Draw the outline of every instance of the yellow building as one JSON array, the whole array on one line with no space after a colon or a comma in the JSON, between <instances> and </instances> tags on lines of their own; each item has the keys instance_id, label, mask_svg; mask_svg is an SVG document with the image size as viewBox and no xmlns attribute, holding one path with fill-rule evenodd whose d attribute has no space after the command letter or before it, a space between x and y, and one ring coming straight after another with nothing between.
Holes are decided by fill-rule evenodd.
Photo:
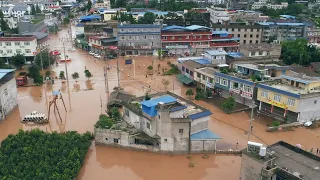
<instances>
[{"instance_id":1,"label":"yellow building","mask_svg":"<svg viewBox=\"0 0 320 180\"><path fill-rule=\"evenodd\" d=\"M292 75L290 76L282 75L281 78L271 83L257 84L257 99L260 103L259 108L260 112L265 113L263 114L271 115L278 119L287 120L290 122L301 121L299 122L311 121L320 119L320 78L318 77L294 76Z\"/></svg>"}]
</instances>

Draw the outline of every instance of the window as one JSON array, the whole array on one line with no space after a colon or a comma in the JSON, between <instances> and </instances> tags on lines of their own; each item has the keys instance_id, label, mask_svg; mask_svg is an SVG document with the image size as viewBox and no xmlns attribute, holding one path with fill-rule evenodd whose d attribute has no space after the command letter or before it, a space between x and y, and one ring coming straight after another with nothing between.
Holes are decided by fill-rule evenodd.
<instances>
[{"instance_id":1,"label":"window","mask_svg":"<svg viewBox=\"0 0 320 180\"><path fill-rule=\"evenodd\" d=\"M247 34L244 34L245 39L247 36Z\"/></svg>"},{"instance_id":2,"label":"window","mask_svg":"<svg viewBox=\"0 0 320 180\"><path fill-rule=\"evenodd\" d=\"M314 104L317 104L317 100L314 100Z\"/></svg>"},{"instance_id":3,"label":"window","mask_svg":"<svg viewBox=\"0 0 320 180\"><path fill-rule=\"evenodd\" d=\"M238 28L238 32L242 31L240 30L242 29Z\"/></svg>"},{"instance_id":4,"label":"window","mask_svg":"<svg viewBox=\"0 0 320 180\"><path fill-rule=\"evenodd\" d=\"M115 138L114 139L114 143L119 143L119 139Z\"/></svg>"},{"instance_id":5,"label":"window","mask_svg":"<svg viewBox=\"0 0 320 180\"><path fill-rule=\"evenodd\" d=\"M164 142L167 142L167 139L164 139Z\"/></svg>"},{"instance_id":6,"label":"window","mask_svg":"<svg viewBox=\"0 0 320 180\"><path fill-rule=\"evenodd\" d=\"M30 42L24 42L24 45L30 45Z\"/></svg>"},{"instance_id":7,"label":"window","mask_svg":"<svg viewBox=\"0 0 320 180\"><path fill-rule=\"evenodd\" d=\"M186 73L190 74L189 73L189 69L187 68L186 68Z\"/></svg>"},{"instance_id":8,"label":"window","mask_svg":"<svg viewBox=\"0 0 320 180\"><path fill-rule=\"evenodd\" d=\"M244 92L248 92L251 93L251 87L249 86L244 85L243 90Z\"/></svg>"},{"instance_id":9,"label":"window","mask_svg":"<svg viewBox=\"0 0 320 180\"><path fill-rule=\"evenodd\" d=\"M108 138L105 138L106 141L108 141Z\"/></svg>"},{"instance_id":10,"label":"window","mask_svg":"<svg viewBox=\"0 0 320 180\"><path fill-rule=\"evenodd\" d=\"M253 32L253 31L252 27L250 31Z\"/></svg>"},{"instance_id":11,"label":"window","mask_svg":"<svg viewBox=\"0 0 320 180\"><path fill-rule=\"evenodd\" d=\"M16 47L17 46L20 46L20 42L15 42Z\"/></svg>"},{"instance_id":12,"label":"window","mask_svg":"<svg viewBox=\"0 0 320 180\"><path fill-rule=\"evenodd\" d=\"M237 37L240 38L240 34L238 34Z\"/></svg>"},{"instance_id":13,"label":"window","mask_svg":"<svg viewBox=\"0 0 320 180\"><path fill-rule=\"evenodd\" d=\"M259 34L258 35L257 33L256 38L259 38Z\"/></svg>"},{"instance_id":14,"label":"window","mask_svg":"<svg viewBox=\"0 0 320 180\"><path fill-rule=\"evenodd\" d=\"M252 40L250 40L249 43L252 44Z\"/></svg>"},{"instance_id":15,"label":"window","mask_svg":"<svg viewBox=\"0 0 320 180\"><path fill-rule=\"evenodd\" d=\"M189 72L190 76L193 76L193 71L190 70L190 74Z\"/></svg>"},{"instance_id":16,"label":"window","mask_svg":"<svg viewBox=\"0 0 320 180\"><path fill-rule=\"evenodd\" d=\"M185 71L185 67L183 65L182 67L182 71L184 72Z\"/></svg>"},{"instance_id":17,"label":"window","mask_svg":"<svg viewBox=\"0 0 320 180\"><path fill-rule=\"evenodd\" d=\"M21 54L21 49L16 49L16 53L19 54Z\"/></svg>"},{"instance_id":18,"label":"window","mask_svg":"<svg viewBox=\"0 0 320 180\"><path fill-rule=\"evenodd\" d=\"M258 42L260 41L256 40L256 44L260 43Z\"/></svg>"},{"instance_id":19,"label":"window","mask_svg":"<svg viewBox=\"0 0 320 180\"><path fill-rule=\"evenodd\" d=\"M9 49L5 52L10 53L12 53L12 51L13 50Z\"/></svg>"},{"instance_id":20,"label":"window","mask_svg":"<svg viewBox=\"0 0 320 180\"><path fill-rule=\"evenodd\" d=\"M276 95L275 93L274 98L274 100L280 102L281 100L281 96L280 95Z\"/></svg>"},{"instance_id":21,"label":"window","mask_svg":"<svg viewBox=\"0 0 320 180\"><path fill-rule=\"evenodd\" d=\"M202 79L205 80L206 76L204 75L202 75Z\"/></svg>"},{"instance_id":22,"label":"window","mask_svg":"<svg viewBox=\"0 0 320 180\"><path fill-rule=\"evenodd\" d=\"M7 46L11 46L11 42L5 42L6 47Z\"/></svg>"},{"instance_id":23,"label":"window","mask_svg":"<svg viewBox=\"0 0 320 180\"><path fill-rule=\"evenodd\" d=\"M232 85L234 89L238 89L239 87L239 83L235 82L233 82Z\"/></svg>"},{"instance_id":24,"label":"window","mask_svg":"<svg viewBox=\"0 0 320 180\"><path fill-rule=\"evenodd\" d=\"M288 98L287 105L290 106L294 106L295 102L295 99L292 99Z\"/></svg>"},{"instance_id":25,"label":"window","mask_svg":"<svg viewBox=\"0 0 320 180\"><path fill-rule=\"evenodd\" d=\"M213 78L209 78L209 82L212 83L213 83Z\"/></svg>"},{"instance_id":26,"label":"window","mask_svg":"<svg viewBox=\"0 0 320 180\"><path fill-rule=\"evenodd\" d=\"M179 134L183 134L183 129L179 129Z\"/></svg>"},{"instance_id":27,"label":"window","mask_svg":"<svg viewBox=\"0 0 320 180\"><path fill-rule=\"evenodd\" d=\"M254 35L250 34L250 38L254 37L252 36Z\"/></svg>"},{"instance_id":28,"label":"window","mask_svg":"<svg viewBox=\"0 0 320 180\"><path fill-rule=\"evenodd\" d=\"M158 114L158 119L160 119L160 114Z\"/></svg>"},{"instance_id":29,"label":"window","mask_svg":"<svg viewBox=\"0 0 320 180\"><path fill-rule=\"evenodd\" d=\"M215 82L219 83L220 82L220 78L219 77L215 77Z\"/></svg>"},{"instance_id":30,"label":"window","mask_svg":"<svg viewBox=\"0 0 320 180\"><path fill-rule=\"evenodd\" d=\"M25 49L25 53L31 53L31 50L29 49Z\"/></svg>"},{"instance_id":31,"label":"window","mask_svg":"<svg viewBox=\"0 0 320 180\"><path fill-rule=\"evenodd\" d=\"M243 44L246 44L246 40L243 40Z\"/></svg>"},{"instance_id":32,"label":"window","mask_svg":"<svg viewBox=\"0 0 320 180\"><path fill-rule=\"evenodd\" d=\"M263 51L259 51L259 55L263 55Z\"/></svg>"},{"instance_id":33,"label":"window","mask_svg":"<svg viewBox=\"0 0 320 180\"><path fill-rule=\"evenodd\" d=\"M221 78L220 80L220 84L224 86L228 86L228 81L225 79Z\"/></svg>"},{"instance_id":34,"label":"window","mask_svg":"<svg viewBox=\"0 0 320 180\"><path fill-rule=\"evenodd\" d=\"M0 46L2 46L2 42L0 42Z\"/></svg>"},{"instance_id":35,"label":"window","mask_svg":"<svg viewBox=\"0 0 320 180\"><path fill-rule=\"evenodd\" d=\"M129 116L129 110L127 109L125 109L125 114L128 118Z\"/></svg>"},{"instance_id":36,"label":"window","mask_svg":"<svg viewBox=\"0 0 320 180\"><path fill-rule=\"evenodd\" d=\"M171 40L174 40L176 38L173 36L172 35Z\"/></svg>"},{"instance_id":37,"label":"window","mask_svg":"<svg viewBox=\"0 0 320 180\"><path fill-rule=\"evenodd\" d=\"M200 78L201 78L201 74L199 73L197 73L197 77Z\"/></svg>"},{"instance_id":38,"label":"window","mask_svg":"<svg viewBox=\"0 0 320 180\"><path fill-rule=\"evenodd\" d=\"M146 125L147 129L150 129L150 123L148 122L146 122Z\"/></svg>"},{"instance_id":39,"label":"window","mask_svg":"<svg viewBox=\"0 0 320 180\"><path fill-rule=\"evenodd\" d=\"M0 53L3 53L3 50L0 50Z\"/></svg>"},{"instance_id":40,"label":"window","mask_svg":"<svg viewBox=\"0 0 320 180\"><path fill-rule=\"evenodd\" d=\"M264 91L261 91L261 96L265 98L269 97L268 96L268 92Z\"/></svg>"},{"instance_id":41,"label":"window","mask_svg":"<svg viewBox=\"0 0 320 180\"><path fill-rule=\"evenodd\" d=\"M232 28L232 33L234 30L234 28Z\"/></svg>"}]
</instances>

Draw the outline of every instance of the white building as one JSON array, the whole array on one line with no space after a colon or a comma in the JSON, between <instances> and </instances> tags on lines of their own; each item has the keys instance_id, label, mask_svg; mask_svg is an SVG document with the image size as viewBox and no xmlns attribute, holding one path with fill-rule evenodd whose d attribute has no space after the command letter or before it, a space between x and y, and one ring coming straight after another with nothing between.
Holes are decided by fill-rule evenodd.
<instances>
[{"instance_id":1,"label":"white building","mask_svg":"<svg viewBox=\"0 0 320 180\"><path fill-rule=\"evenodd\" d=\"M209 50L204 53L204 57L210 61L211 61L211 64L225 64L226 62L226 55L227 55L226 51L222 50Z\"/></svg>"},{"instance_id":2,"label":"white building","mask_svg":"<svg viewBox=\"0 0 320 180\"><path fill-rule=\"evenodd\" d=\"M0 121L5 119L6 115L8 114L18 105L17 100L17 90L15 76L15 70L13 69L0 69L0 94Z\"/></svg>"},{"instance_id":3,"label":"white building","mask_svg":"<svg viewBox=\"0 0 320 180\"><path fill-rule=\"evenodd\" d=\"M104 0L103 3L98 3L98 2L94 4L94 7L97 8L101 8L110 9L111 8L110 1L111 0Z\"/></svg>"},{"instance_id":4,"label":"white building","mask_svg":"<svg viewBox=\"0 0 320 180\"><path fill-rule=\"evenodd\" d=\"M18 54L22 54L26 57L34 57L37 53L37 37L34 35L10 35L12 36L0 37L0 57L4 57L6 58L14 56Z\"/></svg>"},{"instance_id":5,"label":"white building","mask_svg":"<svg viewBox=\"0 0 320 180\"><path fill-rule=\"evenodd\" d=\"M0 9L2 12L5 18L6 17L10 17L12 15L12 11L13 7L11 6L2 6L4 7L0 7Z\"/></svg>"},{"instance_id":6,"label":"white building","mask_svg":"<svg viewBox=\"0 0 320 180\"><path fill-rule=\"evenodd\" d=\"M18 19L18 20L23 17L24 17L25 13L27 12L29 15L31 12L31 8L27 5L17 5L13 7L12 10L12 16Z\"/></svg>"},{"instance_id":7,"label":"white building","mask_svg":"<svg viewBox=\"0 0 320 180\"><path fill-rule=\"evenodd\" d=\"M213 23L222 23L226 21L230 20L229 15L229 11L228 13L227 9L223 8L215 7L212 6L211 8L207 7L207 10L210 14L210 21Z\"/></svg>"},{"instance_id":8,"label":"white building","mask_svg":"<svg viewBox=\"0 0 320 180\"><path fill-rule=\"evenodd\" d=\"M274 10L286 8L288 7L288 3L286 2L281 2L281 4L276 4L266 3L265 0L261 0L258 2L254 2L252 5L251 9L254 10L259 9L265 6L270 9L276 9Z\"/></svg>"}]
</instances>

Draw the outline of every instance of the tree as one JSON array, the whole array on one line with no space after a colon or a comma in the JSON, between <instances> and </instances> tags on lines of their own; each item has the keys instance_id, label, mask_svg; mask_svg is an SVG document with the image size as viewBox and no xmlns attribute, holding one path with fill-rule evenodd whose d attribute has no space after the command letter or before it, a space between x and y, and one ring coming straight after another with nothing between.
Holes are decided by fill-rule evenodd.
<instances>
[{"instance_id":1,"label":"tree","mask_svg":"<svg viewBox=\"0 0 320 180\"><path fill-rule=\"evenodd\" d=\"M35 61L36 64L40 67L42 67L42 64L43 62L43 68L46 69L48 68L55 63L55 61L52 55L51 57L50 54L47 50L43 51L42 51L38 54L37 55ZM42 63L41 62L41 57L42 59Z\"/></svg>"},{"instance_id":2,"label":"tree","mask_svg":"<svg viewBox=\"0 0 320 180\"><path fill-rule=\"evenodd\" d=\"M121 113L120 113L118 108L116 107L112 107L112 108L108 110L108 113L109 117L116 121L117 121L121 119Z\"/></svg>"},{"instance_id":3,"label":"tree","mask_svg":"<svg viewBox=\"0 0 320 180\"><path fill-rule=\"evenodd\" d=\"M33 79L35 84L38 85L42 84L43 83L43 79L40 73L40 69L36 64L32 64L34 65L29 66L28 71L28 76Z\"/></svg>"},{"instance_id":4,"label":"tree","mask_svg":"<svg viewBox=\"0 0 320 180\"><path fill-rule=\"evenodd\" d=\"M31 15L36 15L36 10L34 5L32 3L31 8Z\"/></svg>"},{"instance_id":5,"label":"tree","mask_svg":"<svg viewBox=\"0 0 320 180\"><path fill-rule=\"evenodd\" d=\"M21 69L25 64L25 57L23 56L24 55L18 54L16 55L11 58L11 62L13 66L14 65L17 69Z\"/></svg>"},{"instance_id":6,"label":"tree","mask_svg":"<svg viewBox=\"0 0 320 180\"><path fill-rule=\"evenodd\" d=\"M77 83L77 79L79 78L79 73L75 72L72 74L72 78L76 80Z\"/></svg>"},{"instance_id":7,"label":"tree","mask_svg":"<svg viewBox=\"0 0 320 180\"><path fill-rule=\"evenodd\" d=\"M87 2L87 6L86 6L88 11L90 11L92 6L92 4L91 0L88 0Z\"/></svg>"},{"instance_id":8,"label":"tree","mask_svg":"<svg viewBox=\"0 0 320 180\"><path fill-rule=\"evenodd\" d=\"M15 135L9 135L6 139L2 141L0 149L0 157L1 161L0 166L1 171L0 174L0 179L57 179L75 179L82 165L89 148L91 145L91 141L93 138L92 134L88 132L84 134L80 134L74 131L69 131L62 133L53 132L51 133L46 133L38 129L32 129L34 130L25 131L21 130Z\"/></svg>"},{"instance_id":9,"label":"tree","mask_svg":"<svg viewBox=\"0 0 320 180\"><path fill-rule=\"evenodd\" d=\"M146 101L151 99L151 97L150 97L148 92L147 92L144 99L146 100Z\"/></svg>"},{"instance_id":10,"label":"tree","mask_svg":"<svg viewBox=\"0 0 320 180\"><path fill-rule=\"evenodd\" d=\"M84 73L85 73L85 77L89 80L92 76L91 72L89 70L85 70Z\"/></svg>"},{"instance_id":11,"label":"tree","mask_svg":"<svg viewBox=\"0 0 320 180\"><path fill-rule=\"evenodd\" d=\"M227 98L225 102L221 105L222 108L225 113L229 114L234 110L236 103L234 97L231 96Z\"/></svg>"},{"instance_id":12,"label":"tree","mask_svg":"<svg viewBox=\"0 0 320 180\"><path fill-rule=\"evenodd\" d=\"M113 119L109 118L107 115L103 114L102 113L99 117L99 119L94 126L96 128L110 129L115 123Z\"/></svg>"},{"instance_id":13,"label":"tree","mask_svg":"<svg viewBox=\"0 0 320 180\"><path fill-rule=\"evenodd\" d=\"M60 79L65 79L65 72L64 71L60 71L59 76Z\"/></svg>"},{"instance_id":14,"label":"tree","mask_svg":"<svg viewBox=\"0 0 320 180\"><path fill-rule=\"evenodd\" d=\"M50 77L51 75L51 71L49 70L48 69L45 73L45 77Z\"/></svg>"},{"instance_id":15,"label":"tree","mask_svg":"<svg viewBox=\"0 0 320 180\"><path fill-rule=\"evenodd\" d=\"M153 71L153 65L152 67L151 65L146 68L151 71L152 69Z\"/></svg>"},{"instance_id":16,"label":"tree","mask_svg":"<svg viewBox=\"0 0 320 180\"><path fill-rule=\"evenodd\" d=\"M8 23L4 20L4 15L2 11L0 9L0 19L1 23L0 21L1 31L6 31L10 30Z\"/></svg>"},{"instance_id":17,"label":"tree","mask_svg":"<svg viewBox=\"0 0 320 180\"><path fill-rule=\"evenodd\" d=\"M70 23L70 19L67 17L66 16L63 20L63 24L66 25Z\"/></svg>"},{"instance_id":18,"label":"tree","mask_svg":"<svg viewBox=\"0 0 320 180\"><path fill-rule=\"evenodd\" d=\"M39 6L38 7L38 3L35 8L36 13L41 13L41 10Z\"/></svg>"},{"instance_id":19,"label":"tree","mask_svg":"<svg viewBox=\"0 0 320 180\"><path fill-rule=\"evenodd\" d=\"M145 13L143 17L141 17L138 21L139 24L152 24L154 23L156 18L155 14L151 12L146 12L148 13Z\"/></svg>"},{"instance_id":20,"label":"tree","mask_svg":"<svg viewBox=\"0 0 320 180\"><path fill-rule=\"evenodd\" d=\"M188 89L186 92L186 97L187 95L190 99L191 97L191 96L195 95L194 94L192 89Z\"/></svg>"}]
</instances>

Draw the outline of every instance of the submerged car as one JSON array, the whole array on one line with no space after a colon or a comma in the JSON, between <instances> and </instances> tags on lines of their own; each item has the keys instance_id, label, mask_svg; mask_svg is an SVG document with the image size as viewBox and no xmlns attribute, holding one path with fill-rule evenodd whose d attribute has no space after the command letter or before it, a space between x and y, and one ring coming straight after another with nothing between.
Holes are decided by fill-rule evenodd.
<instances>
[{"instance_id":1,"label":"submerged car","mask_svg":"<svg viewBox=\"0 0 320 180\"><path fill-rule=\"evenodd\" d=\"M306 121L308 122L304 123L304 126L309 127L312 125L312 121Z\"/></svg>"}]
</instances>

